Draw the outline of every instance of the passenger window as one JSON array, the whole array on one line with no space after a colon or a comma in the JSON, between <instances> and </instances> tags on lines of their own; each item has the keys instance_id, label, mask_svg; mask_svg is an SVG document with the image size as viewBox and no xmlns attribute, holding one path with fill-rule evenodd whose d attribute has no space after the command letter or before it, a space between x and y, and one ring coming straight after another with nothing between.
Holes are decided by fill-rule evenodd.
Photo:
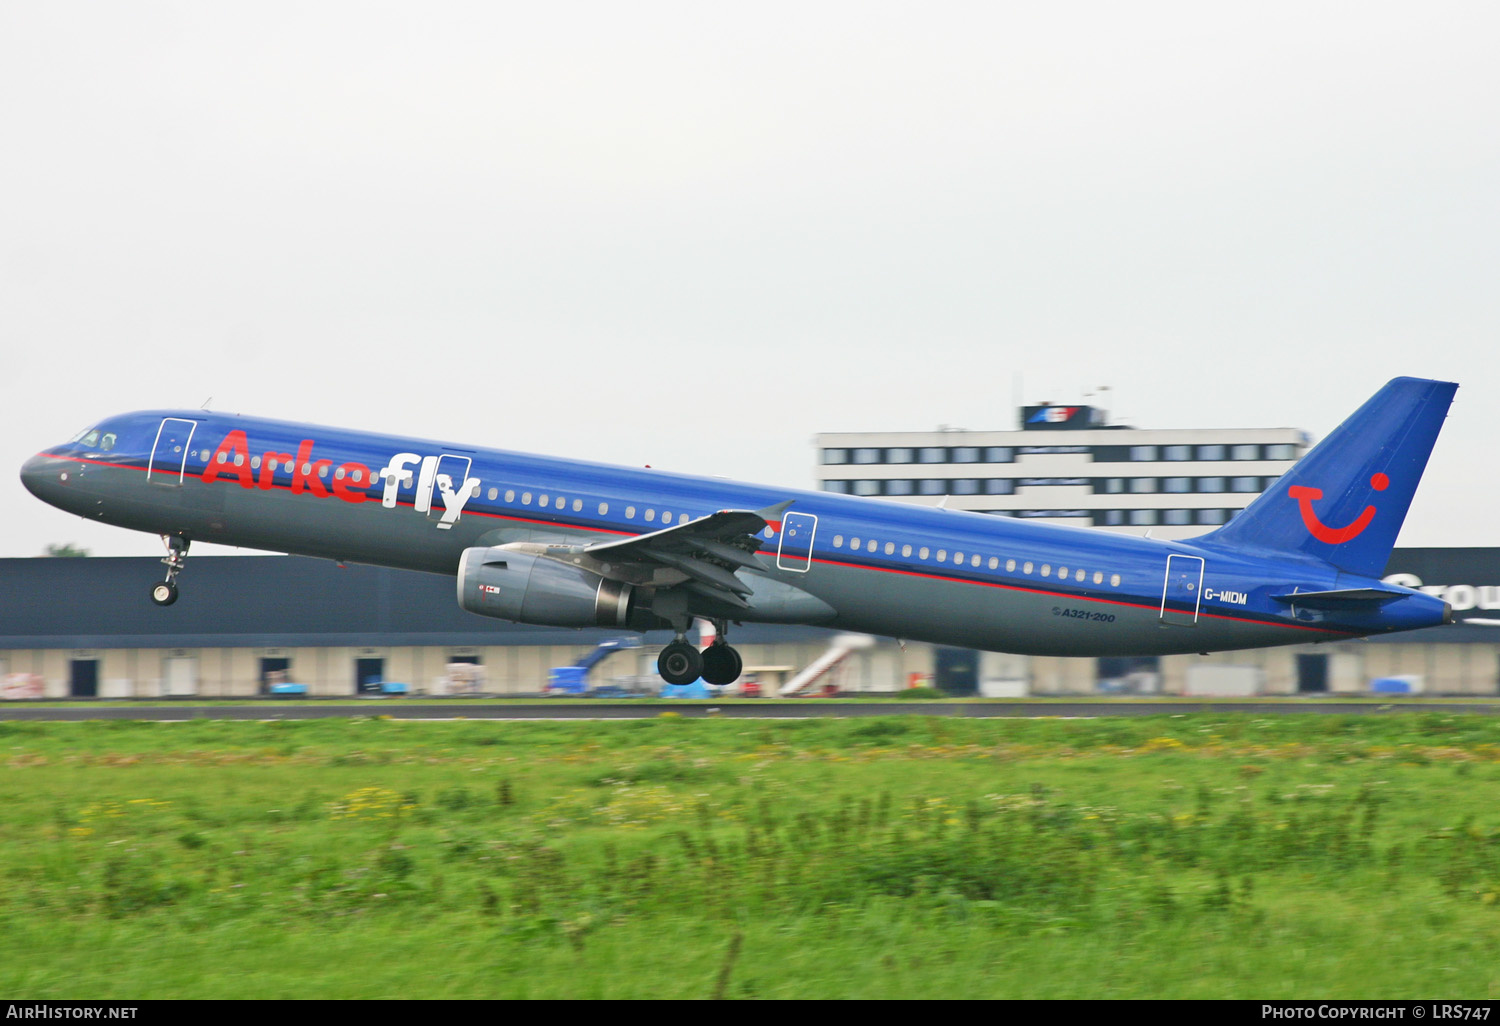
<instances>
[{"instance_id":1,"label":"passenger window","mask_svg":"<svg viewBox=\"0 0 1500 1026\"><path fill-rule=\"evenodd\" d=\"M1111 586L1118 587L1121 582L1121 576L1118 574L1113 574L1110 579Z\"/></svg>"},{"instance_id":2,"label":"passenger window","mask_svg":"<svg viewBox=\"0 0 1500 1026\"><path fill-rule=\"evenodd\" d=\"M572 508L574 512L579 512L582 508L582 500L575 498L572 503Z\"/></svg>"},{"instance_id":3,"label":"passenger window","mask_svg":"<svg viewBox=\"0 0 1500 1026\"><path fill-rule=\"evenodd\" d=\"M1075 581L1080 582L1084 582L1086 575L1086 571L1082 569L1078 569L1075 574Z\"/></svg>"},{"instance_id":4,"label":"passenger window","mask_svg":"<svg viewBox=\"0 0 1500 1026\"><path fill-rule=\"evenodd\" d=\"M833 539L833 546L836 548L842 548L843 544L843 539L842 535L835 535Z\"/></svg>"},{"instance_id":5,"label":"passenger window","mask_svg":"<svg viewBox=\"0 0 1500 1026\"><path fill-rule=\"evenodd\" d=\"M1093 575L1093 583L1097 585L1103 582L1103 573L1096 571Z\"/></svg>"},{"instance_id":6,"label":"passenger window","mask_svg":"<svg viewBox=\"0 0 1500 1026\"><path fill-rule=\"evenodd\" d=\"M877 541L873 539L870 539L867 544L867 551L872 553L876 552L878 545Z\"/></svg>"},{"instance_id":7,"label":"passenger window","mask_svg":"<svg viewBox=\"0 0 1500 1026\"><path fill-rule=\"evenodd\" d=\"M656 513L654 509L649 508L645 511L645 515L644 519L648 522L654 522Z\"/></svg>"},{"instance_id":8,"label":"passenger window","mask_svg":"<svg viewBox=\"0 0 1500 1026\"><path fill-rule=\"evenodd\" d=\"M964 558L963 554L960 552L955 552L954 555L953 560L956 565L962 565Z\"/></svg>"},{"instance_id":9,"label":"passenger window","mask_svg":"<svg viewBox=\"0 0 1500 1026\"><path fill-rule=\"evenodd\" d=\"M989 569L994 570L998 569L999 563L998 559L995 557L990 557L988 564Z\"/></svg>"},{"instance_id":10,"label":"passenger window","mask_svg":"<svg viewBox=\"0 0 1500 1026\"><path fill-rule=\"evenodd\" d=\"M522 505L530 505L532 500L532 494L529 492L522 492Z\"/></svg>"},{"instance_id":11,"label":"passenger window","mask_svg":"<svg viewBox=\"0 0 1500 1026\"><path fill-rule=\"evenodd\" d=\"M1005 568L1007 572L1014 572L1016 565L1016 561L1012 559L1007 560Z\"/></svg>"},{"instance_id":12,"label":"passenger window","mask_svg":"<svg viewBox=\"0 0 1500 1026\"><path fill-rule=\"evenodd\" d=\"M1058 570L1058 576L1060 580L1066 580L1068 576L1068 570L1064 567L1060 567Z\"/></svg>"},{"instance_id":13,"label":"passenger window","mask_svg":"<svg viewBox=\"0 0 1500 1026\"><path fill-rule=\"evenodd\" d=\"M565 498L561 496L558 496L555 501L555 505L557 509L561 510L565 508L566 502Z\"/></svg>"},{"instance_id":14,"label":"passenger window","mask_svg":"<svg viewBox=\"0 0 1500 1026\"><path fill-rule=\"evenodd\" d=\"M858 551L861 543L859 537L852 537L850 543L851 550Z\"/></svg>"},{"instance_id":15,"label":"passenger window","mask_svg":"<svg viewBox=\"0 0 1500 1026\"><path fill-rule=\"evenodd\" d=\"M946 562L946 550L939 549L936 554L936 558L938 562Z\"/></svg>"},{"instance_id":16,"label":"passenger window","mask_svg":"<svg viewBox=\"0 0 1500 1026\"><path fill-rule=\"evenodd\" d=\"M919 549L919 558L925 560L929 558L929 548L924 546Z\"/></svg>"},{"instance_id":17,"label":"passenger window","mask_svg":"<svg viewBox=\"0 0 1500 1026\"><path fill-rule=\"evenodd\" d=\"M884 551L886 555L894 555L895 543L887 542L884 547Z\"/></svg>"},{"instance_id":18,"label":"passenger window","mask_svg":"<svg viewBox=\"0 0 1500 1026\"><path fill-rule=\"evenodd\" d=\"M598 514L601 516L607 515L609 508L607 503L601 502L598 507Z\"/></svg>"},{"instance_id":19,"label":"passenger window","mask_svg":"<svg viewBox=\"0 0 1500 1026\"><path fill-rule=\"evenodd\" d=\"M902 546L902 557L910 557L912 553L912 547L908 544Z\"/></svg>"},{"instance_id":20,"label":"passenger window","mask_svg":"<svg viewBox=\"0 0 1500 1026\"><path fill-rule=\"evenodd\" d=\"M538 505L543 508L547 507L550 501L549 496L545 493L543 493L538 496Z\"/></svg>"},{"instance_id":21,"label":"passenger window","mask_svg":"<svg viewBox=\"0 0 1500 1026\"><path fill-rule=\"evenodd\" d=\"M685 513L679 515L679 524L685 524L689 522L689 515Z\"/></svg>"},{"instance_id":22,"label":"passenger window","mask_svg":"<svg viewBox=\"0 0 1500 1026\"><path fill-rule=\"evenodd\" d=\"M1023 572L1028 575L1032 573L1033 569L1033 562L1027 561L1023 567Z\"/></svg>"},{"instance_id":23,"label":"passenger window","mask_svg":"<svg viewBox=\"0 0 1500 1026\"><path fill-rule=\"evenodd\" d=\"M971 567L979 567L981 563L981 556L978 554L974 554L971 558Z\"/></svg>"},{"instance_id":24,"label":"passenger window","mask_svg":"<svg viewBox=\"0 0 1500 1026\"><path fill-rule=\"evenodd\" d=\"M488 488L487 496L490 501L496 500L498 496L498 489L494 487Z\"/></svg>"},{"instance_id":25,"label":"passenger window","mask_svg":"<svg viewBox=\"0 0 1500 1026\"><path fill-rule=\"evenodd\" d=\"M636 508L633 506L626 506L626 519L634 519L636 512Z\"/></svg>"},{"instance_id":26,"label":"passenger window","mask_svg":"<svg viewBox=\"0 0 1500 1026\"><path fill-rule=\"evenodd\" d=\"M509 503L513 503L515 498L515 494L514 490L506 490L504 497L505 502Z\"/></svg>"},{"instance_id":27,"label":"passenger window","mask_svg":"<svg viewBox=\"0 0 1500 1026\"><path fill-rule=\"evenodd\" d=\"M1040 569L1041 576L1045 577L1049 577L1051 572L1050 564L1043 564Z\"/></svg>"}]
</instances>

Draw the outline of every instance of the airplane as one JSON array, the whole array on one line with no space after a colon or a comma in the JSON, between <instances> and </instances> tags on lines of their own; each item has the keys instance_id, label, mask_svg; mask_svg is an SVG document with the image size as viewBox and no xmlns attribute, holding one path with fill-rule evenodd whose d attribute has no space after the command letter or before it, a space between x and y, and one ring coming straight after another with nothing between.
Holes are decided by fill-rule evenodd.
<instances>
[{"instance_id":1,"label":"airplane","mask_svg":"<svg viewBox=\"0 0 1500 1026\"><path fill-rule=\"evenodd\" d=\"M1227 524L1199 538L1168 541L855 496L803 491L206 411L156 410L112 416L27 460L20 474L26 488L43 501L84 518L161 535L168 549L166 578L150 588L153 602L171 605L191 542L201 541L454 575L458 603L471 613L530 624L673 632L657 664L666 683L732 683L743 661L726 639L730 622L797 623L946 645L1035 655L1108 656L1197 653L1356 638L1451 623L1452 609L1440 599L1379 580L1458 385L1399 377L1391 381ZM701 652L685 636L695 617L715 625L714 642Z\"/></svg>"}]
</instances>

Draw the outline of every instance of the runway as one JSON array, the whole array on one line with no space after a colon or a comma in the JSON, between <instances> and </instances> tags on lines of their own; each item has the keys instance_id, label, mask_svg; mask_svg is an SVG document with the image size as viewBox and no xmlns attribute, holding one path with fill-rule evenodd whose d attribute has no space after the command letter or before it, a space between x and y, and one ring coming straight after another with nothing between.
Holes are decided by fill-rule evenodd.
<instances>
[{"instance_id":1,"label":"runway","mask_svg":"<svg viewBox=\"0 0 1500 1026\"><path fill-rule=\"evenodd\" d=\"M1307 714L1379 715L1420 713L1500 715L1500 701L1413 701L1393 702L1318 700L1251 701L1131 700L1094 700L1071 701L881 702L842 701L817 703L792 701L645 703L622 702L558 703L487 701L328 703L265 700L221 705L178 703L115 705L92 704L0 706L0 721L78 721L101 720L186 721L197 719L250 720L291 720L375 716L407 720L611 720L644 719L673 714L686 718L801 719L821 717L938 716L973 718L1082 718L1187 714L1248 715L1284 715Z\"/></svg>"}]
</instances>

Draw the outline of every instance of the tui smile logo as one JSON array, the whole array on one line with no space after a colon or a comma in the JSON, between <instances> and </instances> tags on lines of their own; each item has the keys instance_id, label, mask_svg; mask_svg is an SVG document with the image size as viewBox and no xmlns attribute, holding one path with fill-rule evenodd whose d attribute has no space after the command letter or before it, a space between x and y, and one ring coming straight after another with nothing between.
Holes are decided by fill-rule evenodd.
<instances>
[{"instance_id":1,"label":"tui smile logo","mask_svg":"<svg viewBox=\"0 0 1500 1026\"><path fill-rule=\"evenodd\" d=\"M1376 516L1376 506L1367 506L1353 522L1343 528L1336 528L1323 524L1311 504L1323 497L1322 489L1312 487L1294 485L1288 488L1288 494L1297 501L1302 519L1309 532L1317 539L1329 544L1340 544L1358 537ZM1377 491L1384 491L1389 485L1389 477L1383 473L1375 473L1370 480L1370 486Z\"/></svg>"}]
</instances>

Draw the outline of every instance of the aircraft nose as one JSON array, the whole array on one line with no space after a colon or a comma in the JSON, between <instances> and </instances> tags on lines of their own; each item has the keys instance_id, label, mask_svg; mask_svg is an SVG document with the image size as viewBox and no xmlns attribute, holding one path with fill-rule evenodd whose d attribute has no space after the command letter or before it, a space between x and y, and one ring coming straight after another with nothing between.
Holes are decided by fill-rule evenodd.
<instances>
[{"instance_id":1,"label":"aircraft nose","mask_svg":"<svg viewBox=\"0 0 1500 1026\"><path fill-rule=\"evenodd\" d=\"M68 484L71 478L70 462L39 454L29 459L24 463L20 473L21 481L28 491L43 501L52 502Z\"/></svg>"}]
</instances>

